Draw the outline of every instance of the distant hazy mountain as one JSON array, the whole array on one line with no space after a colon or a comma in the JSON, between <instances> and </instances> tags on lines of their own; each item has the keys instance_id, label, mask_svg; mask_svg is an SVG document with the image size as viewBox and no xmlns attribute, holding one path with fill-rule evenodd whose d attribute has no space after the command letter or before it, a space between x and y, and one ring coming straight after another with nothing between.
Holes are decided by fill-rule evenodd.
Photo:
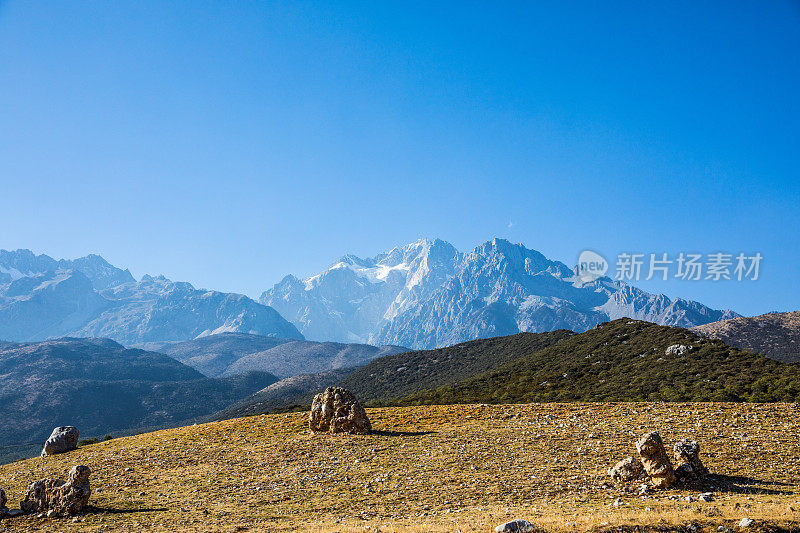
<instances>
[{"instance_id":1,"label":"distant hazy mountain","mask_svg":"<svg viewBox=\"0 0 800 533\"><path fill-rule=\"evenodd\" d=\"M742 349L763 354L771 358L786 362L800 362L800 311L783 313L771 313L753 317L742 317L715 322L692 328L697 333L706 337L719 339L732 346Z\"/></svg>"},{"instance_id":2,"label":"distant hazy mountain","mask_svg":"<svg viewBox=\"0 0 800 533\"><path fill-rule=\"evenodd\" d=\"M222 333L184 342L162 346L161 351L210 377L237 375L255 371L266 371L283 378L303 373L314 373L349 367L361 366L376 358L409 350L399 346L385 346L379 347L361 344L346 344L327 342L314 342L275 338L239 333Z\"/></svg>"},{"instance_id":3,"label":"distant hazy mountain","mask_svg":"<svg viewBox=\"0 0 800 533\"><path fill-rule=\"evenodd\" d=\"M205 418L206 421L223 420L271 412L276 409L297 405L308 405L314 395L335 384L353 372L356 368L345 368L310 374L302 374L283 379L224 409Z\"/></svg>"},{"instance_id":4,"label":"distant hazy mountain","mask_svg":"<svg viewBox=\"0 0 800 533\"><path fill-rule=\"evenodd\" d=\"M739 316L734 312L713 310L697 302L650 294L619 281L604 278L584 283L564 263L549 260L540 253L501 239L494 239L463 255L450 244L439 239L419 241L366 260L348 254L324 272L304 280L289 276L261 295L260 301L273 307L295 324L308 339L400 345L421 348L445 346L473 339L512 334L522 331L539 332L564 329L582 332L608 320L625 316L661 324L688 327Z\"/></svg>"},{"instance_id":5,"label":"distant hazy mountain","mask_svg":"<svg viewBox=\"0 0 800 533\"><path fill-rule=\"evenodd\" d=\"M3 343L0 347L0 401L4 414L0 445L43 442L55 426L75 425L85 437L102 435L108 432L172 424L212 413L260 390L278 379L269 373L258 373L222 379L208 379L193 369L163 354L125 348L109 339L74 339L66 338L27 344Z\"/></svg>"},{"instance_id":6,"label":"distant hazy mountain","mask_svg":"<svg viewBox=\"0 0 800 533\"><path fill-rule=\"evenodd\" d=\"M244 332L284 338L303 339L302 335L273 309L242 295L197 289L188 283L171 281L163 277L145 276L137 283L128 271L114 267L98 256L94 255L70 261L56 261L45 255L36 256L26 249L13 252L0 251L0 339L11 341L33 341L65 336L86 337L107 337L127 345L189 340L201 336L224 332Z\"/></svg>"},{"instance_id":7,"label":"distant hazy mountain","mask_svg":"<svg viewBox=\"0 0 800 533\"><path fill-rule=\"evenodd\" d=\"M290 342L291 339L264 336L242 333L222 333L206 336L188 341L167 343L148 343L139 347L161 352L197 370L208 377L214 377L222 375L228 367L242 357L254 353L263 351L283 343Z\"/></svg>"}]
</instances>

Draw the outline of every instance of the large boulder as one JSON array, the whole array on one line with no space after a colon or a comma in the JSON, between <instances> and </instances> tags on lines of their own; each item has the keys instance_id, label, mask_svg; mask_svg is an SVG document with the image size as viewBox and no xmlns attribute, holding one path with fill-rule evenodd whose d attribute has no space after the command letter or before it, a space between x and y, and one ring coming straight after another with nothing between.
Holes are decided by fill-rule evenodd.
<instances>
[{"instance_id":1,"label":"large boulder","mask_svg":"<svg viewBox=\"0 0 800 533\"><path fill-rule=\"evenodd\" d=\"M55 428L45 443L40 456L45 456L63 453L77 449L78 445L79 437L78 429L72 426L65 426Z\"/></svg>"},{"instance_id":2,"label":"large boulder","mask_svg":"<svg viewBox=\"0 0 800 533\"><path fill-rule=\"evenodd\" d=\"M643 466L641 461L633 457L629 457L619 462L613 467L608 469L608 473L614 480L628 482L639 478L643 470Z\"/></svg>"},{"instance_id":3,"label":"large boulder","mask_svg":"<svg viewBox=\"0 0 800 533\"><path fill-rule=\"evenodd\" d=\"M699 455L700 453L700 446L696 441L686 440L676 442L673 448L673 456L677 466L675 470L676 476L682 481L689 481L701 479L708 474L708 469L703 465Z\"/></svg>"},{"instance_id":4,"label":"large boulder","mask_svg":"<svg viewBox=\"0 0 800 533\"><path fill-rule=\"evenodd\" d=\"M312 432L362 434L368 434L371 430L371 424L364 409L350 391L340 387L328 387L325 391L316 395L313 401L309 418L309 426Z\"/></svg>"},{"instance_id":5,"label":"large boulder","mask_svg":"<svg viewBox=\"0 0 800 533\"><path fill-rule=\"evenodd\" d=\"M666 451L659 433L654 431L647 434L640 438L635 445L640 456L645 470L651 479L653 486L657 488L666 488L672 486L676 480L672 464Z\"/></svg>"},{"instance_id":6,"label":"large boulder","mask_svg":"<svg viewBox=\"0 0 800 533\"><path fill-rule=\"evenodd\" d=\"M6 515L8 511L6 507L7 498L5 493L3 489L1 487L0 489L0 517L2 517Z\"/></svg>"},{"instance_id":7,"label":"large boulder","mask_svg":"<svg viewBox=\"0 0 800 533\"><path fill-rule=\"evenodd\" d=\"M89 479L91 471L87 466L80 465L72 468L69 472L66 480L49 478L40 480L30 484L21 505L22 510L27 513L47 513L51 511L58 515L74 516L83 512L91 495L91 489Z\"/></svg>"}]
</instances>

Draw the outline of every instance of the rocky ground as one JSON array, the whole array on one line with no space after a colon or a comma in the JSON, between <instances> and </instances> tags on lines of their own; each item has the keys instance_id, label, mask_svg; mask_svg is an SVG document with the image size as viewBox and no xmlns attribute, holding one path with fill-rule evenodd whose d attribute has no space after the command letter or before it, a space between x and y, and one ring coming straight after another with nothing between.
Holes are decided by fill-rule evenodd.
<instances>
[{"instance_id":1,"label":"rocky ground","mask_svg":"<svg viewBox=\"0 0 800 533\"><path fill-rule=\"evenodd\" d=\"M116 439L57 456L32 459L0 467L0 483L14 508L31 480L63 474L76 463L92 467L92 512L77 519L50 520L26 516L0 520L0 531L217 531L422 532L491 531L496 524L524 517L545 531L717 531L720 525L736 532L743 517L755 521L746 531L800 531L800 404L669 404L629 403L621 404L539 404L484 406L474 405L368 409L375 433L367 436L309 435L306 413L259 416ZM612 483L606 470L623 457L636 454L634 442L649 429L658 429L667 446L686 436L701 443L703 462L715 475L699 486L640 494L640 483Z\"/></svg>"}]
</instances>

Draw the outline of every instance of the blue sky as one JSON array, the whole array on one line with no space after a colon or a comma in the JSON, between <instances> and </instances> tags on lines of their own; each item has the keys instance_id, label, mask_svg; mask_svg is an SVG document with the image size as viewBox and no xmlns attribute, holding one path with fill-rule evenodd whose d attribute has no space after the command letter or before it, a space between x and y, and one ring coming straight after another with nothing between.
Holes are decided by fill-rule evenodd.
<instances>
[{"instance_id":1,"label":"blue sky","mask_svg":"<svg viewBox=\"0 0 800 533\"><path fill-rule=\"evenodd\" d=\"M366 256L421 237L441 237L464 251L498 235L572 265L581 249L592 248L613 259L619 252L760 252L764 256L760 280L751 283L674 281L639 283L643 288L749 314L800 308L800 238L800 5L796 1L759 2L374 3L1 2L0 11L0 249L28 248L60 258L95 252L139 275L160 273L201 286L256 295L288 273L312 274L347 252Z\"/></svg>"}]
</instances>

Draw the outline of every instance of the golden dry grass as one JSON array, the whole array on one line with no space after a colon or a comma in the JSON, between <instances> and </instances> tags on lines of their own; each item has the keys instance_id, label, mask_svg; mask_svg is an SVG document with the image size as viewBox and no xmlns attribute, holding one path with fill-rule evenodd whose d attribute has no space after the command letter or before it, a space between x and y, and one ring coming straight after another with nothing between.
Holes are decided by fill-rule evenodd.
<instances>
[{"instance_id":1,"label":"golden dry grass","mask_svg":"<svg viewBox=\"0 0 800 533\"><path fill-rule=\"evenodd\" d=\"M0 467L0 483L13 503L19 502L26 484L38 478L62 474L75 464L86 464L94 470L92 505L97 508L77 522L23 517L0 521L0 531L215 531L422 532L491 531L495 525L513 518L524 518L549 531L615 530L618 526L697 526L696 531L713 531L722 523L733 531L744 516L754 519L758 528L779 527L788 530L800 522L800 406L792 404L541 404L484 406L474 405L368 409L377 433L367 436L311 436L306 429L306 413L260 416L144 434L93 445L65 455L32 459ZM607 467L634 451L635 438L651 428L658 429L667 444L686 436L700 441L705 464L719 476L708 486L638 495L638 485L605 487ZM685 501L703 491L714 491L714 502ZM619 497L622 506L611 505Z\"/></svg>"}]
</instances>

